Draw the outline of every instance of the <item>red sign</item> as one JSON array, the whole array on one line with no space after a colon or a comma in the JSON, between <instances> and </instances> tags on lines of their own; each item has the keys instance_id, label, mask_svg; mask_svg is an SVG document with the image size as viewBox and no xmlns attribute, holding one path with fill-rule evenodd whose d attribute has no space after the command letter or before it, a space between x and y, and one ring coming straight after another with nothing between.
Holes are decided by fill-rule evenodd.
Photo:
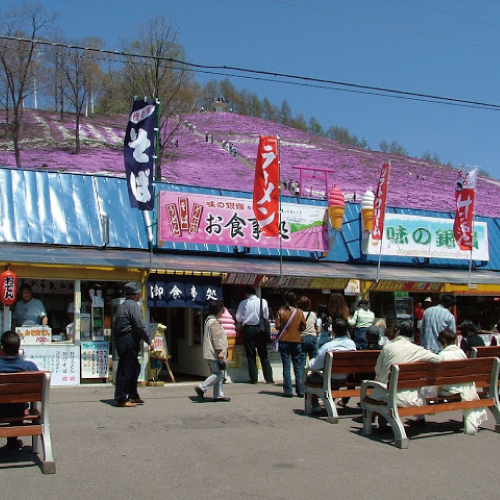
<instances>
[{"instance_id":1,"label":"red sign","mask_svg":"<svg viewBox=\"0 0 500 500\"><path fill-rule=\"evenodd\" d=\"M10 306L16 302L17 284L17 275L9 270L5 270L0 276L0 301L5 305Z\"/></svg>"},{"instance_id":2,"label":"red sign","mask_svg":"<svg viewBox=\"0 0 500 500\"><path fill-rule=\"evenodd\" d=\"M384 163L382 168L378 185L375 195L372 228L372 241L381 241L383 236L383 232L385 215L387 192L390 167L390 163Z\"/></svg>"},{"instance_id":3,"label":"red sign","mask_svg":"<svg viewBox=\"0 0 500 500\"><path fill-rule=\"evenodd\" d=\"M461 250L472 250L473 242L473 225L474 211L475 191L477 182L476 175L478 170L475 169L464 175L463 171L458 172L455 195L456 205L456 215L453 228L456 241Z\"/></svg>"},{"instance_id":4,"label":"red sign","mask_svg":"<svg viewBox=\"0 0 500 500\"><path fill-rule=\"evenodd\" d=\"M255 170L255 174L253 198L253 210L262 232L267 236L279 236L280 232L279 223L279 162L278 137L270 136L261 136L260 138Z\"/></svg>"}]
</instances>

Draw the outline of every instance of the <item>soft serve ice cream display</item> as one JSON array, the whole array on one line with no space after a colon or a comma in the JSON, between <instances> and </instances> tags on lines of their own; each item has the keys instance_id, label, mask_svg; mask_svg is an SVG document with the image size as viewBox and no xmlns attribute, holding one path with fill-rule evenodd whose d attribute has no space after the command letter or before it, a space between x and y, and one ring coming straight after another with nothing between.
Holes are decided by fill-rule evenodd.
<instances>
[{"instance_id":1,"label":"soft serve ice cream display","mask_svg":"<svg viewBox=\"0 0 500 500\"><path fill-rule=\"evenodd\" d=\"M235 322L232 316L228 310L225 308L219 320L227 336L228 340L228 350L227 361L232 361L234 347L236 342L236 333Z\"/></svg>"},{"instance_id":2,"label":"soft serve ice cream display","mask_svg":"<svg viewBox=\"0 0 500 500\"><path fill-rule=\"evenodd\" d=\"M372 231L372 225L374 209L374 205L375 195L369 188L365 193L362 198L361 207L361 211L363 226L363 231Z\"/></svg>"},{"instance_id":3,"label":"soft serve ice cream display","mask_svg":"<svg viewBox=\"0 0 500 500\"><path fill-rule=\"evenodd\" d=\"M341 229L342 225L342 221L344 216L345 210L345 205L344 196L341 190L334 184L329 194L328 201L328 209L330 221L333 229Z\"/></svg>"}]
</instances>

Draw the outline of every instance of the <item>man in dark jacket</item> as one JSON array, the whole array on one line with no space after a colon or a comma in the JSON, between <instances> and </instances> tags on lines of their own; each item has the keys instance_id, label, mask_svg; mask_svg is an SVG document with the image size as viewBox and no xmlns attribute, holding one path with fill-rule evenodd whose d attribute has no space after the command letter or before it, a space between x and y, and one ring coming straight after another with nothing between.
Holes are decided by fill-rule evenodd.
<instances>
[{"instance_id":1,"label":"man in dark jacket","mask_svg":"<svg viewBox=\"0 0 500 500\"><path fill-rule=\"evenodd\" d=\"M113 319L112 332L114 342L119 358L119 362L115 380L115 393L116 407L134 407L138 404L144 404L144 400L140 399L137 389L138 378L140 373L140 365L138 358L142 341L146 342L153 350L154 344L150 338L142 319L142 313L138 304L141 294L140 284L136 282L130 282L125 285L126 300L119 306Z\"/></svg>"}]
</instances>

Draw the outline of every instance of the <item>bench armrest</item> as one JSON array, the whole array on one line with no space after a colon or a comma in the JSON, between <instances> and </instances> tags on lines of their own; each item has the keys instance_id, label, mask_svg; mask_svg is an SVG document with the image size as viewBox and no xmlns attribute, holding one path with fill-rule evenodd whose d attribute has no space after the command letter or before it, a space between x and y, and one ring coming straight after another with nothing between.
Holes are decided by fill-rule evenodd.
<instances>
[{"instance_id":1,"label":"bench armrest","mask_svg":"<svg viewBox=\"0 0 500 500\"><path fill-rule=\"evenodd\" d=\"M382 389L383 390L387 393L387 384L378 381L370 380L364 380L361 383L361 387L360 398L361 402L365 396L366 398L368 389L373 389L377 387Z\"/></svg>"}]
</instances>

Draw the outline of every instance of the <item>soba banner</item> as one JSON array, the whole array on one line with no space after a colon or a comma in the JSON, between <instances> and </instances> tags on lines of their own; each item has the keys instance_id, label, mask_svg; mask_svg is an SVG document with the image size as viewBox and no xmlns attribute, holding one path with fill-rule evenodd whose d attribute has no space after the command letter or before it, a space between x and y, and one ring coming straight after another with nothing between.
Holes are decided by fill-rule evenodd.
<instances>
[{"instance_id":1,"label":"soba banner","mask_svg":"<svg viewBox=\"0 0 500 500\"><path fill-rule=\"evenodd\" d=\"M381 252L385 256L397 256L431 258L458 259L470 259L470 251L461 250L455 239L454 230L454 220L399 214L386 214L383 237L382 241L372 241L367 249L367 253L377 255ZM489 261L489 253L487 223L477 221L474 225L472 258L476 260ZM378 245L382 245L381 251Z\"/></svg>"},{"instance_id":2,"label":"soba banner","mask_svg":"<svg viewBox=\"0 0 500 500\"><path fill-rule=\"evenodd\" d=\"M126 132L124 142L124 160L131 207L143 210L154 210L154 197L153 186L157 117L156 106L155 102L140 100L134 100L133 106Z\"/></svg>"},{"instance_id":3,"label":"soba banner","mask_svg":"<svg viewBox=\"0 0 500 500\"><path fill-rule=\"evenodd\" d=\"M159 199L159 229L158 238L160 242L191 243L254 247L279 248L282 239L281 248L288 249L324 252L329 251L328 230L328 213L325 207L287 203L282 203L280 236L265 236L253 211L253 200L248 199L196 194L189 194L161 191Z\"/></svg>"}]
</instances>

